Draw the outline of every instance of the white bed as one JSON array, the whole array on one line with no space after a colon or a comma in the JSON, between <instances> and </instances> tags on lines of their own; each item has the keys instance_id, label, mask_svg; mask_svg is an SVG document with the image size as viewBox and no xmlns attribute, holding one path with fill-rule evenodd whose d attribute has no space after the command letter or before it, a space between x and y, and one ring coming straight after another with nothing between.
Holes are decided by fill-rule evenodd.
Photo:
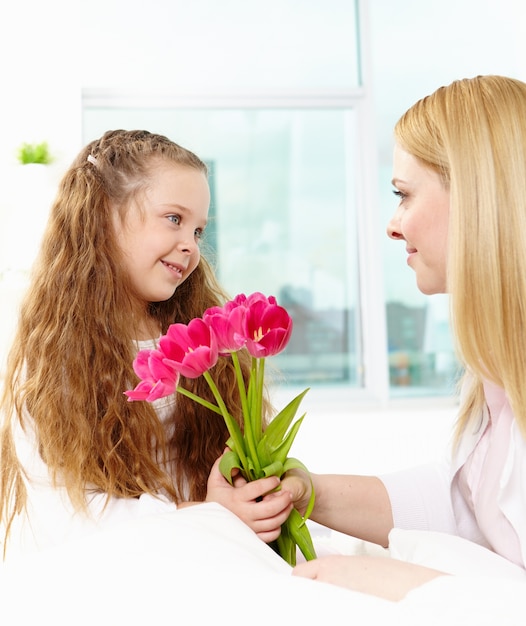
<instances>
[{"instance_id":1,"label":"white bed","mask_svg":"<svg viewBox=\"0 0 526 626\"><path fill-rule=\"evenodd\" d=\"M1 626L37 624L74 625L198 624L203 625L321 624L358 626L364 624L513 626L526 623L526 573L484 549L456 538L432 533L393 531L389 552L394 556L441 568L457 575L440 578L414 591L399 603L392 603L330 585L291 576L291 568L233 515L217 504L203 504L171 513L141 518L69 543L9 561L0 566ZM321 532L314 524L313 537L321 551L374 552L388 559L388 552L359 541Z\"/></svg>"}]
</instances>

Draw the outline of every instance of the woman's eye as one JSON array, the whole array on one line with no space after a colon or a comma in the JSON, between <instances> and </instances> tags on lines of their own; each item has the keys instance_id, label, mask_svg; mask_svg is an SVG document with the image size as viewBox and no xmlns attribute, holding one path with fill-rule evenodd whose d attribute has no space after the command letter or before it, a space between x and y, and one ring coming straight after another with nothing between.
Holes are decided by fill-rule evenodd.
<instances>
[{"instance_id":1,"label":"woman's eye","mask_svg":"<svg viewBox=\"0 0 526 626\"><path fill-rule=\"evenodd\" d=\"M197 229L194 231L194 235L197 240L201 240L203 238L204 234L204 230L202 229Z\"/></svg>"},{"instance_id":2,"label":"woman's eye","mask_svg":"<svg viewBox=\"0 0 526 626\"><path fill-rule=\"evenodd\" d=\"M179 224L180 222L180 217L177 215L169 215L168 218L171 221L175 224Z\"/></svg>"},{"instance_id":3,"label":"woman's eye","mask_svg":"<svg viewBox=\"0 0 526 626\"><path fill-rule=\"evenodd\" d=\"M397 197L398 197L400 201L402 201L407 197L405 193L399 190L395 190L397 189L393 190L393 194Z\"/></svg>"}]
</instances>

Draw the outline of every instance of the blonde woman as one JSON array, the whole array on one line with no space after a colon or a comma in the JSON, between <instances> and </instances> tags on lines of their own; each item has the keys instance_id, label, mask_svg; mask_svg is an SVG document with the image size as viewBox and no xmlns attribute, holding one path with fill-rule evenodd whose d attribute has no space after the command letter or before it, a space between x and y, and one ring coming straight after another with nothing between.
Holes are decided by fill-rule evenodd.
<instances>
[{"instance_id":1,"label":"blonde woman","mask_svg":"<svg viewBox=\"0 0 526 626\"><path fill-rule=\"evenodd\" d=\"M388 236L406 246L408 266L415 272L418 288L425 294L450 293L451 321L463 374L457 430L450 468L445 471L438 467L420 468L387 476L313 476L317 502L311 518L340 531L387 546L392 528L432 530L461 537L491 550L524 570L526 563L526 83L502 76L480 76L454 82L419 101L402 116L395 128L393 186L400 203L388 226ZM335 556L298 565L294 573L397 600L412 589L443 574L438 570L395 559ZM301 511L309 490L308 483L292 477L284 480Z\"/></svg>"}]
</instances>

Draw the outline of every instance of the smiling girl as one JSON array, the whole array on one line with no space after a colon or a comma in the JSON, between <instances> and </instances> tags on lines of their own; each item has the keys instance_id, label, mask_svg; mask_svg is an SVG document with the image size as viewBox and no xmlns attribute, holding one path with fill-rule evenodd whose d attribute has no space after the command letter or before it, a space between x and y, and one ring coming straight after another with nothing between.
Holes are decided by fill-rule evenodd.
<instances>
[{"instance_id":1,"label":"smiling girl","mask_svg":"<svg viewBox=\"0 0 526 626\"><path fill-rule=\"evenodd\" d=\"M206 166L196 155L162 136L145 131L115 130L86 145L65 174L53 205L26 297L22 304L17 333L9 357L2 404L0 517L10 545L23 551L44 548L135 516L174 510L186 504L216 499L236 513L266 541L275 539L292 506L288 493L260 498L277 485L275 476L235 490L224 489L218 478L209 480L210 469L223 452L228 436L222 417L179 394L155 403L129 403L123 392L138 381L131 365L138 350L152 347L173 322L186 323L227 299L200 251L200 242L207 223L210 198ZM241 408L233 369L225 358L216 365L214 376L233 416L241 422ZM204 379L180 380L197 395L213 400Z\"/></svg>"}]
</instances>

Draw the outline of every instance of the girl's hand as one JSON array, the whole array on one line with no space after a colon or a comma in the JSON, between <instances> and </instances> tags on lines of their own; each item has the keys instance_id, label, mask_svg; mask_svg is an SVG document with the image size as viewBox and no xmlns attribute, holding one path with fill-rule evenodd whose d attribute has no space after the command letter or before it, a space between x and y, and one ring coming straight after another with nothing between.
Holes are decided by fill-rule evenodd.
<instances>
[{"instance_id":1,"label":"girl's hand","mask_svg":"<svg viewBox=\"0 0 526 626\"><path fill-rule=\"evenodd\" d=\"M409 591L445 573L422 566L386 557L331 555L298 564L293 570L292 574L333 584L393 601L398 601L404 598Z\"/></svg>"},{"instance_id":2,"label":"girl's hand","mask_svg":"<svg viewBox=\"0 0 526 626\"><path fill-rule=\"evenodd\" d=\"M279 478L274 476L248 482L239 474L235 475L233 480L234 487L224 478L219 470L219 458L213 466L208 480L206 502L217 502L234 513L257 534L262 541L269 543L277 539L281 531L281 526L287 519L293 507L290 491L272 491L281 484Z\"/></svg>"}]
</instances>

